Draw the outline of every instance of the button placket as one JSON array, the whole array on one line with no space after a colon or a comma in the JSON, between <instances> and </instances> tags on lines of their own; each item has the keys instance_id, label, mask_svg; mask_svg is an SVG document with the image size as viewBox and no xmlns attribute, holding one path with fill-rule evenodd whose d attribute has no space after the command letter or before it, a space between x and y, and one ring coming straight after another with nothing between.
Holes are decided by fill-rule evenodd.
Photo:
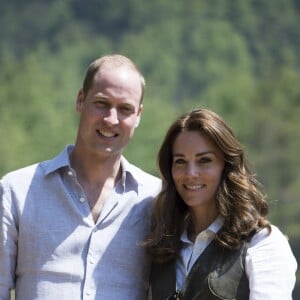
<instances>
[{"instance_id":1,"label":"button placket","mask_svg":"<svg viewBox=\"0 0 300 300\"><path fill-rule=\"evenodd\" d=\"M84 299L90 299L94 297L96 292L95 282L94 281L93 277L94 271L96 267L96 258L93 252L93 243L94 235L96 231L96 228L92 228L89 246L86 259L86 276L84 284Z\"/></svg>"}]
</instances>

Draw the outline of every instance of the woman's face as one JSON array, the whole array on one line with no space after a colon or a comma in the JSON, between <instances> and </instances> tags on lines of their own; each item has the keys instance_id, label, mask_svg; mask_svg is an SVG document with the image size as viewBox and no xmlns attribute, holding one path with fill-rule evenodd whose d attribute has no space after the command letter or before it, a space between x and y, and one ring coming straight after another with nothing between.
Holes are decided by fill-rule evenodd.
<instances>
[{"instance_id":1,"label":"woman's face","mask_svg":"<svg viewBox=\"0 0 300 300\"><path fill-rule=\"evenodd\" d=\"M179 134L176 139L173 146L173 152L172 175L177 191L183 200L192 210L195 209L216 210L216 197L219 185L220 185L224 164L224 155L220 150L207 136L195 131L184 131Z\"/></svg>"}]
</instances>

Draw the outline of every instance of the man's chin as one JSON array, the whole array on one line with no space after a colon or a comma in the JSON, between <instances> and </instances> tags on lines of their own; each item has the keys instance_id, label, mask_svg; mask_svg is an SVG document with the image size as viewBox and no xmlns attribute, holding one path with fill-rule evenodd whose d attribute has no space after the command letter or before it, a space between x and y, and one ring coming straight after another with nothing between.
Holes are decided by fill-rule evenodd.
<instances>
[{"instance_id":1,"label":"man's chin","mask_svg":"<svg viewBox=\"0 0 300 300\"><path fill-rule=\"evenodd\" d=\"M104 156L110 157L113 156L121 156L122 152L120 149L114 149L116 148L105 146L107 147L98 147L97 152L99 155Z\"/></svg>"}]
</instances>

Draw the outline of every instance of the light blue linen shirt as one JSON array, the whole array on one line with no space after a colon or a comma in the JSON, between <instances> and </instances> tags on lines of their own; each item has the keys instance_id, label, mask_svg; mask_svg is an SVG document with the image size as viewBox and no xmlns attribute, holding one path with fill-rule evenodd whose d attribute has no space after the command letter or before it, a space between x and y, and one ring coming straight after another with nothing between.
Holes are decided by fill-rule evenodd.
<instances>
[{"instance_id":1,"label":"light blue linen shirt","mask_svg":"<svg viewBox=\"0 0 300 300\"><path fill-rule=\"evenodd\" d=\"M149 268L150 264L144 250L139 243L144 240L148 232L151 201L161 188L160 180L130 164L122 156L122 179L105 203L96 224L94 221L84 192L77 180L75 171L70 167L69 154L73 147L69 145L62 153L52 160L42 162L10 173L3 177L0 184L0 300L9 299L9 290L15 287L16 299L25 300L41 299L46 300L63 299L101 299L118 300L122 299L139 300L147 298Z\"/></svg>"}]
</instances>

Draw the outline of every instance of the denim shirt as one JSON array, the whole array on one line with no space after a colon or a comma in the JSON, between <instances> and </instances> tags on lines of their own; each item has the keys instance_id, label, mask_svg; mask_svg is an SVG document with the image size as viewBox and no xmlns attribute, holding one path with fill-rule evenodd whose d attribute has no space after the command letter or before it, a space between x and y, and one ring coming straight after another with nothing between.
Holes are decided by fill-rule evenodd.
<instances>
[{"instance_id":1,"label":"denim shirt","mask_svg":"<svg viewBox=\"0 0 300 300\"><path fill-rule=\"evenodd\" d=\"M74 146L68 145L61 154L52 160L42 162L10 173L3 177L0 184L0 300L9 299L9 290L15 287L16 299L25 300L41 299L45 300L62 299L126 299L137 300L146 299L149 273L149 262L140 242L145 239L149 229L150 202L159 191L161 186L160 180L130 164L122 157L122 179L105 202L98 220L94 222L86 196L77 180L75 171L70 167L69 154Z\"/></svg>"}]
</instances>

